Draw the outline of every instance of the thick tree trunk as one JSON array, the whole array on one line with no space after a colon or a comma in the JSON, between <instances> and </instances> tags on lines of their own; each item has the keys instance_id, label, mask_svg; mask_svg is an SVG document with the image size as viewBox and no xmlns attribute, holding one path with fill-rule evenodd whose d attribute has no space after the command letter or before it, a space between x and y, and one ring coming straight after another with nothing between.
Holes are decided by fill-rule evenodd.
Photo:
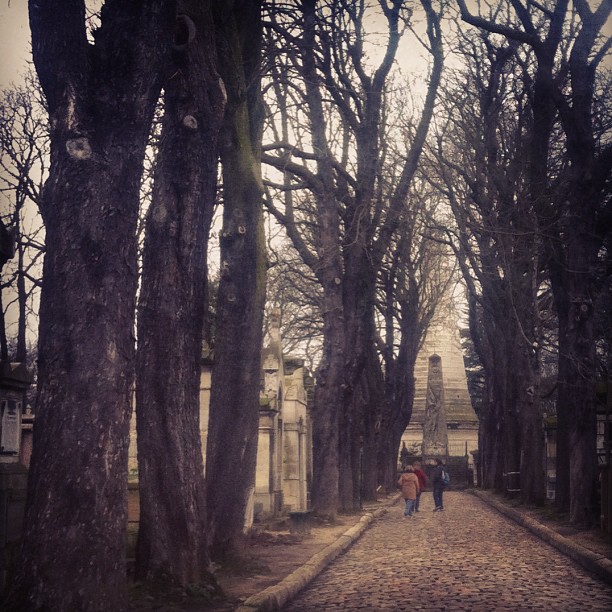
<instances>
[{"instance_id":1,"label":"thick tree trunk","mask_svg":"<svg viewBox=\"0 0 612 612\"><path fill-rule=\"evenodd\" d=\"M317 373L312 415L313 437L313 471L312 502L314 510L321 516L335 517L339 507L339 467L338 463L339 441L339 414L341 410L343 395L342 390L344 357L342 348L344 344L344 327L341 297L338 285L332 281L324 287L323 306L324 342L322 358Z\"/></svg>"},{"instance_id":2,"label":"thick tree trunk","mask_svg":"<svg viewBox=\"0 0 612 612\"><path fill-rule=\"evenodd\" d=\"M15 588L9 605L18 610L91 611L125 610L126 602L127 451L133 386L134 349L133 334L137 277L136 227L139 205L139 186L146 142L161 84L160 67L170 39L171 3L158 1L114 5L103 10L94 46L87 43L84 12L78 3L30 2L34 59L48 105L52 128L50 177L45 186L42 209L46 230L46 247L40 313L38 392L34 438L22 551Z\"/></svg>"},{"instance_id":3,"label":"thick tree trunk","mask_svg":"<svg viewBox=\"0 0 612 612\"><path fill-rule=\"evenodd\" d=\"M506 482L505 473L509 471L506 457L507 453L506 448L511 441L507 433L508 425L506 417L507 410L506 405L507 401L507 374L504 361L499 366L505 371L499 372L496 367L491 372L486 390L488 410L485 410L483 421L480 428L480 438L483 443L483 486L488 489L492 489L499 493L504 493L506 489ZM516 466L517 471L519 466L517 461Z\"/></svg>"},{"instance_id":4,"label":"thick tree trunk","mask_svg":"<svg viewBox=\"0 0 612 612\"><path fill-rule=\"evenodd\" d=\"M572 523L590 526L596 522L597 462L596 441L595 370L595 348L593 328L593 293L590 286L591 278L587 273L580 274L581 270L589 270L589 259L584 247L589 243L577 232L577 244L568 246L568 276L569 298L568 319L563 327L567 334L564 344L568 350L566 378L560 382L560 393L564 393L573 418L569 422L570 470L570 519Z\"/></svg>"},{"instance_id":5,"label":"thick tree trunk","mask_svg":"<svg viewBox=\"0 0 612 612\"><path fill-rule=\"evenodd\" d=\"M538 290L540 282L540 241L532 230L537 227L537 219L531 208L524 207L514 220L514 226L523 231L513 240L514 252L514 261L509 275L513 280L512 311L514 315L513 337L514 347L511 373L521 420L521 452L520 481L521 499L524 504L544 505L545 496L544 441L544 426L541 406L540 361L538 349L540 342L539 333Z\"/></svg>"},{"instance_id":6,"label":"thick tree trunk","mask_svg":"<svg viewBox=\"0 0 612 612\"><path fill-rule=\"evenodd\" d=\"M521 436L521 456L520 479L521 499L524 504L537 505L543 505L545 497L544 458L544 442L543 419L540 406L540 389L537 359L531 347L525 346L523 341L516 351L522 353L522 358L514 359L514 372L517 379L516 385L518 389L518 403L521 408L521 423L522 427Z\"/></svg>"},{"instance_id":7,"label":"thick tree trunk","mask_svg":"<svg viewBox=\"0 0 612 612\"><path fill-rule=\"evenodd\" d=\"M136 578L158 584L164 582L186 586L193 583L213 583L209 567L199 411L200 367L207 275L206 257L209 231L215 199L217 167L217 138L223 116L224 103L214 62L215 58L210 4L181 0L180 16L177 20L173 76L165 85L165 113L157 161L152 204L148 213L138 316L138 340L136 400L140 504L140 517L136 561Z\"/></svg>"},{"instance_id":8,"label":"thick tree trunk","mask_svg":"<svg viewBox=\"0 0 612 612\"><path fill-rule=\"evenodd\" d=\"M557 304L559 339L559 348L556 403L557 419L556 437L555 490L555 508L562 513L569 513L570 507L570 452L569 434L572 417L570 397L565 391L565 387L569 378L570 359L567 344L569 338L566 330L568 322L568 317L566 308L560 309ZM553 281L553 292L555 293Z\"/></svg>"},{"instance_id":9,"label":"thick tree trunk","mask_svg":"<svg viewBox=\"0 0 612 612\"><path fill-rule=\"evenodd\" d=\"M520 409L518 402L518 396L515 387L511 378L506 388L506 394L502 397L504 430L503 455L504 493L510 497L518 497L520 494L520 477L522 446L522 427Z\"/></svg>"},{"instance_id":10,"label":"thick tree trunk","mask_svg":"<svg viewBox=\"0 0 612 612\"><path fill-rule=\"evenodd\" d=\"M260 87L261 3L257 1L224 2L214 6L220 72L227 89L228 101L221 150L223 173L223 227L221 237L221 274L217 306L217 324L215 341L206 468L207 499L213 558L241 555L247 505L254 488L259 414L260 366L266 275L266 262L262 207L262 187L260 162L262 107Z\"/></svg>"},{"instance_id":11,"label":"thick tree trunk","mask_svg":"<svg viewBox=\"0 0 612 612\"><path fill-rule=\"evenodd\" d=\"M59 220L46 218L47 249L43 273L44 284L41 298L38 371L39 380L34 447L31 465L23 550L24 582L33 601L47 601L46 609L61 610L88 609L94 610L123 609L125 602L125 556L127 448L132 391L134 298L136 289L134 230L137 210L139 163L111 158L112 173L88 175L69 159L52 173L56 185L47 187L45 206L71 212ZM103 212L113 202L125 210L116 209L112 224ZM81 199L64 187L77 184L88 194Z\"/></svg>"},{"instance_id":12,"label":"thick tree trunk","mask_svg":"<svg viewBox=\"0 0 612 612\"><path fill-rule=\"evenodd\" d=\"M18 237L16 248L18 261L17 280L18 308L17 337L17 344L15 356L15 361L21 363L25 363L27 359L27 344L26 340L27 320L27 295L25 283L26 273L24 263L24 249L21 237ZM16 229L19 233L19 228Z\"/></svg>"},{"instance_id":13,"label":"thick tree trunk","mask_svg":"<svg viewBox=\"0 0 612 612\"><path fill-rule=\"evenodd\" d=\"M374 397L371 393L380 393L380 387L371 385L367 378L373 372L363 372L375 345L373 307L375 274L365 256L365 249L362 244L365 237L361 234L347 239L354 243L345 249L345 271L343 287L344 335L344 400L341 408L339 461L340 469L340 507L342 511L353 511L357 506L360 499L361 475L359 466L362 444L369 448L373 431L366 427L367 413L383 397ZM362 227L367 226L367 221L363 220Z\"/></svg>"},{"instance_id":14,"label":"thick tree trunk","mask_svg":"<svg viewBox=\"0 0 612 612\"><path fill-rule=\"evenodd\" d=\"M499 417L500 410L495 402L490 402L488 409L486 407L480 422L479 431L479 454L481 463L482 477L482 487L486 489L491 489L499 492L503 491L503 462L502 458L504 431L503 420Z\"/></svg>"},{"instance_id":15,"label":"thick tree trunk","mask_svg":"<svg viewBox=\"0 0 612 612\"><path fill-rule=\"evenodd\" d=\"M333 518L337 514L340 504L340 493L339 438L346 393L346 384L344 380L345 318L342 299L343 273L340 249L340 220L330 153L328 145L324 109L315 60L317 19L315 9L317 0L304 0L302 4L304 24L302 58L306 92L307 109L312 135L313 147L319 156L317 168L321 181L321 190L316 194L319 229L317 240L319 259L315 272L323 290L322 306L323 326L323 352L317 374L312 415L313 437L313 471L312 504L318 515Z\"/></svg>"},{"instance_id":16,"label":"thick tree trunk","mask_svg":"<svg viewBox=\"0 0 612 612\"><path fill-rule=\"evenodd\" d=\"M573 223L568 229L564 244L556 248L551 271L552 286L559 323L559 365L558 369L556 494L555 505L562 512L570 511L570 521L582 525L592 525L596 519L597 475L595 381L595 346L593 322L593 306L597 293L594 283L597 257L599 248L596 217L583 213L584 202L597 202L598 193L593 181L588 181L589 170L576 168L573 191L568 199L573 207ZM585 161L590 156L584 152Z\"/></svg>"},{"instance_id":17,"label":"thick tree trunk","mask_svg":"<svg viewBox=\"0 0 612 612\"><path fill-rule=\"evenodd\" d=\"M377 499L377 488L383 482L379 480L378 459L379 432L377 428L380 408L384 401L384 382L379 359L373 343L370 348L367 363L364 369L363 383L366 387L363 403L362 422L362 432L356 441L355 460L359 489L359 502ZM386 429L385 434L387 438L392 438L391 431ZM393 454L397 456L397 447Z\"/></svg>"},{"instance_id":18,"label":"thick tree trunk","mask_svg":"<svg viewBox=\"0 0 612 612\"><path fill-rule=\"evenodd\" d=\"M13 240L1 218L0 219L0 274L4 266L13 256ZM4 361L8 360L8 344L6 334L6 322L4 313L4 309L2 297L2 286L0 286L0 361Z\"/></svg>"},{"instance_id":19,"label":"thick tree trunk","mask_svg":"<svg viewBox=\"0 0 612 612\"><path fill-rule=\"evenodd\" d=\"M388 371L385 383L384 400L380 402L375 413L377 417L374 428L378 482L387 490L395 489L397 478L397 470L401 439L404 432L410 421L414 397L414 363L407 365L400 358L393 372Z\"/></svg>"}]
</instances>

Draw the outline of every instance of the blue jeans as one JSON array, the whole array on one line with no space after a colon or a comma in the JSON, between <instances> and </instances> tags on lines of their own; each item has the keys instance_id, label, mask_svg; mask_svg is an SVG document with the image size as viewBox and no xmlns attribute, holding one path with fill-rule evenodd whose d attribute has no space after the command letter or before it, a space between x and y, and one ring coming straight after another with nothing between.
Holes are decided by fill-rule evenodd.
<instances>
[{"instance_id":1,"label":"blue jeans","mask_svg":"<svg viewBox=\"0 0 612 612\"><path fill-rule=\"evenodd\" d=\"M433 490L433 496L435 508L443 508L443 485L434 485Z\"/></svg>"},{"instance_id":2,"label":"blue jeans","mask_svg":"<svg viewBox=\"0 0 612 612\"><path fill-rule=\"evenodd\" d=\"M412 516L415 505L416 500L410 499L405 499L405 506L404 515L407 516Z\"/></svg>"}]
</instances>

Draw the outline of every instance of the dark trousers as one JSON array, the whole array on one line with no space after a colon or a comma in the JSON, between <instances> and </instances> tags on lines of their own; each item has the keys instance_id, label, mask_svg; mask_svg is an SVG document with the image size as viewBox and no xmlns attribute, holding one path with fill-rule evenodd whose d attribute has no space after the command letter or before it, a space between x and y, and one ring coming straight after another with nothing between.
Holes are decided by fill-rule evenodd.
<instances>
[{"instance_id":1,"label":"dark trousers","mask_svg":"<svg viewBox=\"0 0 612 612\"><path fill-rule=\"evenodd\" d=\"M443 485L434 484L433 489L433 496L435 508L443 508Z\"/></svg>"}]
</instances>

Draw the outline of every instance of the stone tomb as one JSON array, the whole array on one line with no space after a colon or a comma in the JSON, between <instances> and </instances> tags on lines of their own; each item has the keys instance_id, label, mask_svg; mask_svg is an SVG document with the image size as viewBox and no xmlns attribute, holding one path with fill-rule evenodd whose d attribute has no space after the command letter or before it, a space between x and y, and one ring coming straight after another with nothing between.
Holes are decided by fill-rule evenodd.
<instances>
[{"instance_id":1,"label":"stone tomb","mask_svg":"<svg viewBox=\"0 0 612 612\"><path fill-rule=\"evenodd\" d=\"M263 519L291 512L307 510L309 500L308 489L312 473L312 445L310 421L307 408L307 386L311 380L302 360L283 355L280 334L280 314L274 311L270 320L269 342L262 352L261 389L259 412L259 427L256 476L251 502L245 518L245 528L249 527L255 519ZM212 367L213 361L207 357L202 360L200 391L200 428L204 465L205 469ZM129 481L135 485L138 480L135 413L131 422L129 461Z\"/></svg>"}]
</instances>

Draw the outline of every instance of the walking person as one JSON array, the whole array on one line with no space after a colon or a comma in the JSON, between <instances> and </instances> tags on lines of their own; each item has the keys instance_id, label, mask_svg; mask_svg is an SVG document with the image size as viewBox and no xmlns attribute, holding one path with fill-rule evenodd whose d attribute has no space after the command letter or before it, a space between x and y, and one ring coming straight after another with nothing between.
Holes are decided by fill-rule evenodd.
<instances>
[{"instance_id":1,"label":"walking person","mask_svg":"<svg viewBox=\"0 0 612 612\"><path fill-rule=\"evenodd\" d=\"M433 487L434 511L444 511L443 502L443 492L445 485L445 479L446 469L440 457L435 459L436 465L433 474L432 483Z\"/></svg>"},{"instance_id":2,"label":"walking person","mask_svg":"<svg viewBox=\"0 0 612 612\"><path fill-rule=\"evenodd\" d=\"M419 482L417 477L415 474L412 466L408 465L398 479L398 485L401 489L405 502L404 517L412 517L417 496L419 489Z\"/></svg>"},{"instance_id":3,"label":"walking person","mask_svg":"<svg viewBox=\"0 0 612 612\"><path fill-rule=\"evenodd\" d=\"M422 470L421 463L417 461L413 464L414 472L419 482L419 490L416 498L414 511L419 513L420 509L420 501L421 495L425 488L427 483L427 478L425 472Z\"/></svg>"}]
</instances>

